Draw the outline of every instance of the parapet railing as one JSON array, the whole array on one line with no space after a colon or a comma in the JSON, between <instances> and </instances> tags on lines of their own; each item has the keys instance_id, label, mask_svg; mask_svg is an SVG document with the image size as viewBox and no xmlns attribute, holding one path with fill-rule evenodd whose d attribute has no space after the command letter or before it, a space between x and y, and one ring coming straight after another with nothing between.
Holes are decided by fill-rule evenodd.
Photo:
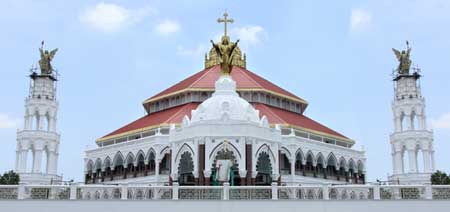
<instances>
[{"instance_id":1,"label":"parapet railing","mask_svg":"<svg viewBox=\"0 0 450 212\"><path fill-rule=\"evenodd\" d=\"M270 186L229 186L228 182L221 186L179 186L176 182L171 186L156 186L132 184L108 185L86 185L82 184L62 185L0 185L0 200L110 200L375 200L450 200L450 186L444 185L328 185L278 186L275 182Z\"/></svg>"}]
</instances>

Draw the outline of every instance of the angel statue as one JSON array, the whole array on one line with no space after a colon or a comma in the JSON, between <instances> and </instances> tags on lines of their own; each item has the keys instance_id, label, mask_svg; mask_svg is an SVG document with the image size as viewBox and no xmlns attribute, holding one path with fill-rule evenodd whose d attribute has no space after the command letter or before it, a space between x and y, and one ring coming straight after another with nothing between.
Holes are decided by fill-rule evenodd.
<instances>
[{"instance_id":1,"label":"angel statue","mask_svg":"<svg viewBox=\"0 0 450 212\"><path fill-rule=\"evenodd\" d=\"M400 62L397 69L399 75L400 74L409 74L409 72L411 64L410 56L411 48L409 47L409 43L410 42L406 41L407 47L407 51L403 50L400 53L400 51L393 48L392 49L394 52L399 62Z\"/></svg>"},{"instance_id":2,"label":"angel statue","mask_svg":"<svg viewBox=\"0 0 450 212\"><path fill-rule=\"evenodd\" d=\"M54 57L54 56L58 50L58 48L54 49L53 50L49 52L48 50L43 51L44 41L42 41L41 46L39 49L40 51L40 55L41 59L39 61L39 65L41 70L41 74L45 75L49 75L54 71L52 67L51 62Z\"/></svg>"},{"instance_id":3,"label":"angel statue","mask_svg":"<svg viewBox=\"0 0 450 212\"><path fill-rule=\"evenodd\" d=\"M235 50L239 41L238 39L235 43L230 42L230 40L228 36L222 36L221 42L219 44L215 44L211 39L211 42L220 60L222 74L230 74L231 72L233 60L235 54Z\"/></svg>"}]
</instances>

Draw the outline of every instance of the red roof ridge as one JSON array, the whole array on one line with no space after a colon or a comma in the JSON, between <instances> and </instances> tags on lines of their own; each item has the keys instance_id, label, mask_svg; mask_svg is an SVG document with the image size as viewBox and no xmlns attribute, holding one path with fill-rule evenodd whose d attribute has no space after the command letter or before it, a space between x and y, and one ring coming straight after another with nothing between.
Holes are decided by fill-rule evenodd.
<instances>
[{"instance_id":1,"label":"red roof ridge","mask_svg":"<svg viewBox=\"0 0 450 212\"><path fill-rule=\"evenodd\" d=\"M203 74L196 80L188 86L187 86L188 88L191 87L196 83L205 77L209 72L210 71L216 67L220 65L216 65L214 66L213 66L207 69L204 69L204 74Z\"/></svg>"},{"instance_id":2,"label":"red roof ridge","mask_svg":"<svg viewBox=\"0 0 450 212\"><path fill-rule=\"evenodd\" d=\"M269 109L267 111L271 113L271 115L272 115L276 117L280 120L284 122L287 122L281 118L271 110L270 109L270 108L263 104L259 103L261 106L267 108L265 109ZM267 115L266 118L268 118Z\"/></svg>"},{"instance_id":3,"label":"red roof ridge","mask_svg":"<svg viewBox=\"0 0 450 212\"><path fill-rule=\"evenodd\" d=\"M242 69L239 67L238 66L238 70L242 71L240 72L242 73L249 79L259 86L259 87L263 88L265 88L250 76L245 72L250 70Z\"/></svg>"},{"instance_id":4,"label":"red roof ridge","mask_svg":"<svg viewBox=\"0 0 450 212\"><path fill-rule=\"evenodd\" d=\"M167 119L166 122L167 123L169 123L170 120L175 117L189 105L192 103L187 103L183 105L180 109L181 110L179 110L174 114Z\"/></svg>"}]
</instances>

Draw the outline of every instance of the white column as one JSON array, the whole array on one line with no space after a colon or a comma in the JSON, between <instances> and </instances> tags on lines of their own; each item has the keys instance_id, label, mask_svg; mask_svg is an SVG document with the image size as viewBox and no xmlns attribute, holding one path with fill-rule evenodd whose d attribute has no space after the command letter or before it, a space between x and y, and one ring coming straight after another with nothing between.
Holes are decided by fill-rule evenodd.
<instances>
[{"instance_id":1,"label":"white column","mask_svg":"<svg viewBox=\"0 0 450 212\"><path fill-rule=\"evenodd\" d=\"M44 122L46 118L45 115L39 113L39 123L37 129L39 130L43 130L45 129Z\"/></svg>"},{"instance_id":2,"label":"white column","mask_svg":"<svg viewBox=\"0 0 450 212\"><path fill-rule=\"evenodd\" d=\"M54 152L50 152L49 150L48 154L47 169L47 174L56 174L56 169L55 165L56 159L56 153Z\"/></svg>"},{"instance_id":3,"label":"white column","mask_svg":"<svg viewBox=\"0 0 450 212\"><path fill-rule=\"evenodd\" d=\"M430 151L428 150L422 150L424 167L424 172L426 173L430 173L431 171L431 158Z\"/></svg>"},{"instance_id":4,"label":"white column","mask_svg":"<svg viewBox=\"0 0 450 212\"><path fill-rule=\"evenodd\" d=\"M432 159L431 164L431 172L434 172L435 170L435 162L434 151L431 151L431 161Z\"/></svg>"},{"instance_id":5,"label":"white column","mask_svg":"<svg viewBox=\"0 0 450 212\"><path fill-rule=\"evenodd\" d=\"M394 118L395 126L395 131L398 132L402 131L401 119L399 116Z\"/></svg>"},{"instance_id":6,"label":"white column","mask_svg":"<svg viewBox=\"0 0 450 212\"><path fill-rule=\"evenodd\" d=\"M159 175L160 165L160 161L156 160L155 161L155 178L157 182L158 184L159 182Z\"/></svg>"},{"instance_id":7,"label":"white column","mask_svg":"<svg viewBox=\"0 0 450 212\"><path fill-rule=\"evenodd\" d=\"M394 171L395 173L393 174L403 174L403 163L402 152L400 151L398 151L394 153L394 165L395 163Z\"/></svg>"},{"instance_id":8,"label":"white column","mask_svg":"<svg viewBox=\"0 0 450 212\"><path fill-rule=\"evenodd\" d=\"M20 157L19 172L26 172L27 166L27 162L28 150L26 149L22 149L20 152Z\"/></svg>"},{"instance_id":9,"label":"white column","mask_svg":"<svg viewBox=\"0 0 450 212\"><path fill-rule=\"evenodd\" d=\"M413 123L412 116L410 115L404 117L407 118L408 124L408 130L412 130L413 128Z\"/></svg>"},{"instance_id":10,"label":"white column","mask_svg":"<svg viewBox=\"0 0 450 212\"><path fill-rule=\"evenodd\" d=\"M416 166L417 162L416 157L416 151L414 150L408 150L409 167L409 173L413 173L417 172L417 168Z\"/></svg>"},{"instance_id":11,"label":"white column","mask_svg":"<svg viewBox=\"0 0 450 212\"><path fill-rule=\"evenodd\" d=\"M24 118L24 130L28 130L32 127L30 125L31 121L29 117L30 117L29 115L25 115Z\"/></svg>"},{"instance_id":12,"label":"white column","mask_svg":"<svg viewBox=\"0 0 450 212\"><path fill-rule=\"evenodd\" d=\"M294 157L291 161L291 168L290 166L291 171L291 175L294 180L295 176L295 159Z\"/></svg>"},{"instance_id":13,"label":"white column","mask_svg":"<svg viewBox=\"0 0 450 212\"><path fill-rule=\"evenodd\" d=\"M20 150L16 150L16 155L15 168L15 172L19 172L19 168L20 156Z\"/></svg>"},{"instance_id":14,"label":"white column","mask_svg":"<svg viewBox=\"0 0 450 212\"><path fill-rule=\"evenodd\" d=\"M40 170L41 168L42 154L43 150L41 149L36 149L38 150L34 150L33 161L33 171L31 172L35 173L39 173L42 171Z\"/></svg>"}]
</instances>

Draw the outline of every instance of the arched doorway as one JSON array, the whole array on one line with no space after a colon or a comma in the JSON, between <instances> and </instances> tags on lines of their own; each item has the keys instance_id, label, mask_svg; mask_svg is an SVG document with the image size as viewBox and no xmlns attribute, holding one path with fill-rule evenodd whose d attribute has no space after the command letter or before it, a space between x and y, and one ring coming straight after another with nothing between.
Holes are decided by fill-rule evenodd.
<instances>
[{"instance_id":1,"label":"arched doorway","mask_svg":"<svg viewBox=\"0 0 450 212\"><path fill-rule=\"evenodd\" d=\"M211 170L211 181L213 185L219 185L219 183L217 180L217 161L220 160L229 160L233 163L232 164L230 172L230 179L229 181L230 185L237 186L241 185L241 179L239 175L239 165L233 151L231 151L227 149L223 149L219 151L218 151L215 158L214 159Z\"/></svg>"},{"instance_id":2,"label":"arched doorway","mask_svg":"<svg viewBox=\"0 0 450 212\"><path fill-rule=\"evenodd\" d=\"M272 181L272 165L271 163L269 154L265 152L261 152L258 156L258 161L257 159L256 167L257 175L255 181L255 185L271 185Z\"/></svg>"},{"instance_id":3,"label":"arched doorway","mask_svg":"<svg viewBox=\"0 0 450 212\"><path fill-rule=\"evenodd\" d=\"M178 179L179 185L195 185L195 178L193 174L194 169L194 165L191 153L189 152L184 152L181 156L178 168L178 172L179 176Z\"/></svg>"}]
</instances>

